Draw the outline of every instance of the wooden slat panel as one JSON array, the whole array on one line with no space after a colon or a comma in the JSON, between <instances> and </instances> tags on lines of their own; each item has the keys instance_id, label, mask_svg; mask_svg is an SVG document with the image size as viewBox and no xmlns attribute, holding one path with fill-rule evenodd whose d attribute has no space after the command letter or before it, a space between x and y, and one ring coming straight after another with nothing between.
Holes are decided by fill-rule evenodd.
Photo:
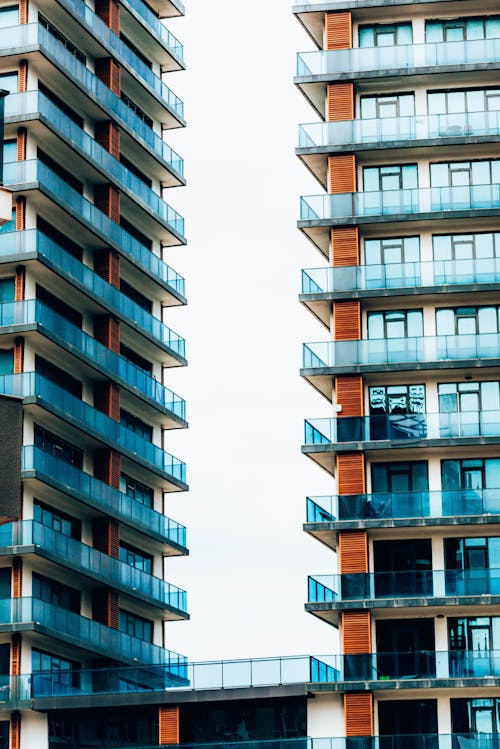
<instances>
[{"instance_id":1,"label":"wooden slat panel","mask_svg":"<svg viewBox=\"0 0 500 749\"><path fill-rule=\"evenodd\" d=\"M119 602L120 600L118 592L113 590L108 591L107 601L108 613L107 620L107 625L115 629L119 629Z\"/></svg>"},{"instance_id":2,"label":"wooden slat panel","mask_svg":"<svg viewBox=\"0 0 500 749\"><path fill-rule=\"evenodd\" d=\"M357 301L351 301L347 302L335 302L333 306L334 318L334 340L359 340L361 337L361 314L360 303Z\"/></svg>"},{"instance_id":3,"label":"wooden slat panel","mask_svg":"<svg viewBox=\"0 0 500 749\"><path fill-rule=\"evenodd\" d=\"M18 67L18 92L25 92L27 89L28 65L28 62L25 60L20 60Z\"/></svg>"},{"instance_id":4,"label":"wooden slat panel","mask_svg":"<svg viewBox=\"0 0 500 749\"><path fill-rule=\"evenodd\" d=\"M94 317L94 337L100 342L116 353L120 353L120 322L114 318L108 315L103 315Z\"/></svg>"},{"instance_id":5,"label":"wooden slat panel","mask_svg":"<svg viewBox=\"0 0 500 749\"><path fill-rule=\"evenodd\" d=\"M98 185L94 187L94 202L97 208L118 224L120 221L120 194L118 189L111 185L108 184L104 185Z\"/></svg>"},{"instance_id":6,"label":"wooden slat panel","mask_svg":"<svg viewBox=\"0 0 500 749\"><path fill-rule=\"evenodd\" d=\"M115 159L120 159L120 130L115 124L110 121L100 121L95 124L94 133L96 141L104 148L113 155Z\"/></svg>"},{"instance_id":7,"label":"wooden slat panel","mask_svg":"<svg viewBox=\"0 0 500 749\"><path fill-rule=\"evenodd\" d=\"M338 454L336 463L337 485L337 491L339 495L362 494L366 493L365 467L364 454L360 452L354 453Z\"/></svg>"},{"instance_id":8,"label":"wooden slat panel","mask_svg":"<svg viewBox=\"0 0 500 749\"><path fill-rule=\"evenodd\" d=\"M342 12L338 13L325 13L325 48L328 50L347 49L352 47L352 16L350 12Z\"/></svg>"},{"instance_id":9,"label":"wooden slat panel","mask_svg":"<svg viewBox=\"0 0 500 749\"><path fill-rule=\"evenodd\" d=\"M347 737L352 736L373 736L373 695L369 692L362 693L356 693L344 694L344 704L345 734Z\"/></svg>"},{"instance_id":10,"label":"wooden slat panel","mask_svg":"<svg viewBox=\"0 0 500 749\"><path fill-rule=\"evenodd\" d=\"M366 654L371 653L371 619L369 611L363 611L355 612L347 611L342 613L342 652L347 655L352 654Z\"/></svg>"},{"instance_id":11,"label":"wooden slat panel","mask_svg":"<svg viewBox=\"0 0 500 749\"><path fill-rule=\"evenodd\" d=\"M116 384L109 381L104 382L98 382L94 384L94 406L103 413L116 421L120 421L120 389Z\"/></svg>"},{"instance_id":12,"label":"wooden slat panel","mask_svg":"<svg viewBox=\"0 0 500 749\"><path fill-rule=\"evenodd\" d=\"M99 589L92 592L92 616L93 620L115 629L119 629L119 593L113 590Z\"/></svg>"},{"instance_id":13,"label":"wooden slat panel","mask_svg":"<svg viewBox=\"0 0 500 749\"><path fill-rule=\"evenodd\" d=\"M335 228L331 230L332 265L335 267L342 267L359 265L359 242L358 227L346 227L344 228Z\"/></svg>"},{"instance_id":14,"label":"wooden slat panel","mask_svg":"<svg viewBox=\"0 0 500 749\"><path fill-rule=\"evenodd\" d=\"M25 266L20 265L16 267L14 287L15 301L23 301L25 294Z\"/></svg>"},{"instance_id":15,"label":"wooden slat panel","mask_svg":"<svg viewBox=\"0 0 500 749\"><path fill-rule=\"evenodd\" d=\"M19 0L19 24L28 24L28 12L29 8L28 4L28 0Z\"/></svg>"},{"instance_id":16,"label":"wooden slat panel","mask_svg":"<svg viewBox=\"0 0 500 749\"><path fill-rule=\"evenodd\" d=\"M11 713L10 721L9 740L9 749L20 749L21 743L21 716L19 712L16 711Z\"/></svg>"},{"instance_id":17,"label":"wooden slat panel","mask_svg":"<svg viewBox=\"0 0 500 749\"><path fill-rule=\"evenodd\" d=\"M180 732L179 728L180 724L179 715L179 706L159 706L159 745L174 744L179 744L180 738Z\"/></svg>"},{"instance_id":18,"label":"wooden slat panel","mask_svg":"<svg viewBox=\"0 0 500 749\"><path fill-rule=\"evenodd\" d=\"M121 92L121 67L111 58L103 58L95 61L95 73L99 79L103 81L114 93L120 96Z\"/></svg>"},{"instance_id":19,"label":"wooden slat panel","mask_svg":"<svg viewBox=\"0 0 500 749\"><path fill-rule=\"evenodd\" d=\"M21 657L22 639L20 634L16 633L12 635L10 655L10 673L15 676L21 674Z\"/></svg>"},{"instance_id":20,"label":"wooden slat panel","mask_svg":"<svg viewBox=\"0 0 500 749\"><path fill-rule=\"evenodd\" d=\"M336 400L337 404L342 406L341 416L363 416L363 380L362 376L343 376L335 378L335 386Z\"/></svg>"},{"instance_id":21,"label":"wooden slat panel","mask_svg":"<svg viewBox=\"0 0 500 749\"><path fill-rule=\"evenodd\" d=\"M109 283L117 288L120 288L120 259L117 253L109 249L94 252L94 268L95 272Z\"/></svg>"},{"instance_id":22,"label":"wooden slat panel","mask_svg":"<svg viewBox=\"0 0 500 749\"><path fill-rule=\"evenodd\" d=\"M120 8L114 0L96 0L95 5L95 12L107 26L109 26L115 34L120 35Z\"/></svg>"},{"instance_id":23,"label":"wooden slat panel","mask_svg":"<svg viewBox=\"0 0 500 749\"><path fill-rule=\"evenodd\" d=\"M16 157L18 161L26 160L27 132L27 129L24 127L20 127L17 132L17 148Z\"/></svg>"},{"instance_id":24,"label":"wooden slat panel","mask_svg":"<svg viewBox=\"0 0 500 749\"><path fill-rule=\"evenodd\" d=\"M14 374L21 374L24 370L24 338L20 337L15 339L14 348Z\"/></svg>"},{"instance_id":25,"label":"wooden slat panel","mask_svg":"<svg viewBox=\"0 0 500 749\"><path fill-rule=\"evenodd\" d=\"M328 187L329 193L335 194L346 193L352 193L356 192L356 160L355 155L351 154L337 156L332 156L328 158Z\"/></svg>"},{"instance_id":26,"label":"wooden slat panel","mask_svg":"<svg viewBox=\"0 0 500 749\"><path fill-rule=\"evenodd\" d=\"M11 572L11 592L12 598L18 598L22 596L22 559L16 556L13 560Z\"/></svg>"},{"instance_id":27,"label":"wooden slat panel","mask_svg":"<svg viewBox=\"0 0 500 749\"><path fill-rule=\"evenodd\" d=\"M368 572L368 540L366 531L348 531L339 533L339 545L338 549L340 574L355 574Z\"/></svg>"},{"instance_id":28,"label":"wooden slat panel","mask_svg":"<svg viewBox=\"0 0 500 749\"><path fill-rule=\"evenodd\" d=\"M22 231L25 229L26 219L26 199L23 195L16 198L15 206L16 222L16 231Z\"/></svg>"},{"instance_id":29,"label":"wooden slat panel","mask_svg":"<svg viewBox=\"0 0 500 749\"><path fill-rule=\"evenodd\" d=\"M94 476L105 483L118 489L120 485L121 461L120 454L110 450L95 450L93 456Z\"/></svg>"},{"instance_id":30,"label":"wooden slat panel","mask_svg":"<svg viewBox=\"0 0 500 749\"><path fill-rule=\"evenodd\" d=\"M345 121L354 119L354 85L351 83L343 84L329 84L327 87L327 121Z\"/></svg>"}]
</instances>

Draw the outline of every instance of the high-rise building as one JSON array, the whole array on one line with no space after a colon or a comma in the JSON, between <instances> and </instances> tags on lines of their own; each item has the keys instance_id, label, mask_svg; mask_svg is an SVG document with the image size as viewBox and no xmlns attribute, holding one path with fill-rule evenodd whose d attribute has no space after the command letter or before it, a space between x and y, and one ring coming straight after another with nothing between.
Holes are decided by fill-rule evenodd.
<instances>
[{"instance_id":1,"label":"high-rise building","mask_svg":"<svg viewBox=\"0 0 500 749\"><path fill-rule=\"evenodd\" d=\"M339 653L324 683L311 687L323 701L324 736L338 736L338 747L408 749L496 746L500 736L500 163L500 17L497 3L435 0L347 0L312 2L297 5L293 10L318 49L298 55L297 85L322 120L300 126L298 155L321 185L320 194L301 198L300 229L320 253L322 267L304 270L301 300L323 325L322 341L304 344L302 376L326 398L324 414L306 421L303 453L332 475L332 497L309 497L305 530L333 550L337 553L337 574L310 576L307 610L339 630Z\"/></svg>"},{"instance_id":2,"label":"high-rise building","mask_svg":"<svg viewBox=\"0 0 500 749\"><path fill-rule=\"evenodd\" d=\"M164 82L165 72L183 69L183 47L159 19L184 14L180 0L60 0L20 0L0 7L0 87L6 91L3 183L12 192L13 212L0 234L0 462L3 483L0 500L0 747L45 749L50 738L48 713L31 709L33 699L47 695L96 695L113 681L115 692L161 685L166 678L182 678L185 659L168 650L168 621L187 619L186 593L164 579L167 557L187 554L185 528L167 516L169 492L187 490L185 464L169 453L169 430L187 427L184 400L167 388L168 368L186 365L184 339L164 324L165 307L185 304L184 279L167 264L167 247L185 244L184 220L165 200L167 188L184 185L183 160L164 140L164 130L184 126L183 103ZM157 706L148 712L129 710L128 734L141 736L143 744L155 744L168 712ZM52 745L73 746L58 724L51 727Z\"/></svg>"}]
</instances>

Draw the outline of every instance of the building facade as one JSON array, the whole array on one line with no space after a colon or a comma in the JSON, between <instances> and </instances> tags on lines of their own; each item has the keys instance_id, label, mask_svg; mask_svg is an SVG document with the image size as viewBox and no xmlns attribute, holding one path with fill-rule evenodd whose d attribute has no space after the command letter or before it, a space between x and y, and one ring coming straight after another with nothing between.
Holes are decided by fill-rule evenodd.
<instances>
[{"instance_id":1,"label":"building facade","mask_svg":"<svg viewBox=\"0 0 500 749\"><path fill-rule=\"evenodd\" d=\"M187 554L186 529L168 516L168 493L187 489L184 463L168 452L170 430L186 428L185 401L167 387L169 368L186 365L185 340L164 323L165 308L185 304L184 279L166 263L167 247L185 244L184 219L165 201L167 189L185 184L183 159L163 139L164 130L185 126L183 103L164 82L165 73L183 69L183 47L159 19L184 14L180 0L98 0L86 3L81 0L21 0L0 5L0 88L6 91L3 183L12 194L13 214L0 230L0 409L2 492L0 507L0 746L4 749L73 745L57 738L59 728L46 712L33 710L33 700L49 695L92 695L113 684L114 692L164 686L168 680L184 681L185 658L168 650L168 622L187 618L186 593L168 581L168 557ZM131 711L127 731L140 745L168 739L172 713L159 703L145 716Z\"/></svg>"},{"instance_id":2,"label":"building facade","mask_svg":"<svg viewBox=\"0 0 500 749\"><path fill-rule=\"evenodd\" d=\"M296 84L322 120L300 126L298 156L321 184L320 194L302 198L299 228L320 253L322 267L304 270L301 300L323 325L322 341L304 344L302 376L330 402L323 417L306 420L303 453L332 475L332 496L308 498L306 530L337 553L337 573L310 576L307 610L339 630L340 652L330 663L323 682L310 685L322 705L323 735L338 736L338 746L403 748L494 747L500 738L500 556L500 402L500 296L500 165L498 142L500 123L500 15L494 2L343 0L298 4L293 10L318 49L298 55Z\"/></svg>"}]
</instances>

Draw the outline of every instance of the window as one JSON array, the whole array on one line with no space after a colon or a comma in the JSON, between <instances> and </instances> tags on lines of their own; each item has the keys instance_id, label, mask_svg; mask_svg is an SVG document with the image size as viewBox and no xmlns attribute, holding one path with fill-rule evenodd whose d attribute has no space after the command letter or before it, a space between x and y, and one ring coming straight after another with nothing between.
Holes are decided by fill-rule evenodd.
<instances>
[{"instance_id":1,"label":"window","mask_svg":"<svg viewBox=\"0 0 500 749\"><path fill-rule=\"evenodd\" d=\"M79 613L80 609L80 591L45 577L37 573L33 573L32 582L32 593L33 597L57 607L74 612Z\"/></svg>"},{"instance_id":2,"label":"window","mask_svg":"<svg viewBox=\"0 0 500 749\"><path fill-rule=\"evenodd\" d=\"M428 488L428 469L427 462L423 461L417 461L415 462L387 463L375 463L371 465L372 489L372 493L416 492L421 491L426 491Z\"/></svg>"},{"instance_id":3,"label":"window","mask_svg":"<svg viewBox=\"0 0 500 749\"><path fill-rule=\"evenodd\" d=\"M81 666L75 662L32 648L33 696L51 695L52 691L53 685L57 685L59 694L61 687L68 687L68 693L70 693L72 687L77 687L79 679L77 669Z\"/></svg>"},{"instance_id":4,"label":"window","mask_svg":"<svg viewBox=\"0 0 500 749\"><path fill-rule=\"evenodd\" d=\"M500 183L500 160L483 160L481 161L447 162L436 164L430 164L431 187L453 187L477 185L488 185Z\"/></svg>"},{"instance_id":5,"label":"window","mask_svg":"<svg viewBox=\"0 0 500 749\"><path fill-rule=\"evenodd\" d=\"M418 187L418 176L416 163L408 165L395 165L376 167L363 167L363 188L364 192L382 191L392 191L404 189L412 189Z\"/></svg>"},{"instance_id":6,"label":"window","mask_svg":"<svg viewBox=\"0 0 500 749\"><path fill-rule=\"evenodd\" d=\"M477 17L461 18L448 20L430 20L426 22L426 42L449 42L479 39L500 38L500 16L486 16L484 17Z\"/></svg>"},{"instance_id":7,"label":"window","mask_svg":"<svg viewBox=\"0 0 500 749\"><path fill-rule=\"evenodd\" d=\"M442 114L449 114L453 115L464 112L475 112L496 111L500 111L500 89L496 88L486 89L461 89L441 91L429 91L427 95L428 103L428 112L431 115Z\"/></svg>"},{"instance_id":8,"label":"window","mask_svg":"<svg viewBox=\"0 0 500 749\"><path fill-rule=\"evenodd\" d=\"M436 329L437 335L473 335L485 333L498 333L500 330L500 307L496 306L473 307L443 308L436 310Z\"/></svg>"},{"instance_id":9,"label":"window","mask_svg":"<svg viewBox=\"0 0 500 749\"><path fill-rule=\"evenodd\" d=\"M121 292L147 312L151 313L152 309L152 301L139 292L136 287L128 283L122 278L120 280L120 288Z\"/></svg>"},{"instance_id":10,"label":"window","mask_svg":"<svg viewBox=\"0 0 500 749\"><path fill-rule=\"evenodd\" d=\"M38 146L37 151L37 158L69 186L81 195L83 194L83 183L74 177L74 175L62 167L59 162L53 159L41 149Z\"/></svg>"},{"instance_id":11,"label":"window","mask_svg":"<svg viewBox=\"0 0 500 749\"><path fill-rule=\"evenodd\" d=\"M8 350L0 349L0 375L5 375L14 373L14 349L6 349Z\"/></svg>"},{"instance_id":12,"label":"window","mask_svg":"<svg viewBox=\"0 0 500 749\"><path fill-rule=\"evenodd\" d=\"M74 122L83 130L84 125L84 120L71 108L52 91L48 86L44 85L42 81L38 80L38 87L39 91L60 109Z\"/></svg>"},{"instance_id":13,"label":"window","mask_svg":"<svg viewBox=\"0 0 500 749\"><path fill-rule=\"evenodd\" d=\"M16 140L5 140L3 143L3 160L4 164L16 162L17 160L17 144Z\"/></svg>"},{"instance_id":14,"label":"window","mask_svg":"<svg viewBox=\"0 0 500 749\"><path fill-rule=\"evenodd\" d=\"M500 458L489 458L487 459L465 459L443 460L441 463L441 481L443 490L467 490L500 489Z\"/></svg>"},{"instance_id":15,"label":"window","mask_svg":"<svg viewBox=\"0 0 500 749\"><path fill-rule=\"evenodd\" d=\"M131 99L122 91L121 94L121 99L126 105L130 109L146 124L146 126L152 129L153 125L153 120Z\"/></svg>"},{"instance_id":16,"label":"window","mask_svg":"<svg viewBox=\"0 0 500 749\"><path fill-rule=\"evenodd\" d=\"M445 562L446 570L485 570L491 568L497 569L500 565L500 537L485 537L483 538L473 537L471 538L452 538L444 539L445 557Z\"/></svg>"},{"instance_id":17,"label":"window","mask_svg":"<svg viewBox=\"0 0 500 749\"><path fill-rule=\"evenodd\" d=\"M13 277L6 278L0 278L0 303L14 302L15 298L15 283Z\"/></svg>"},{"instance_id":18,"label":"window","mask_svg":"<svg viewBox=\"0 0 500 749\"><path fill-rule=\"evenodd\" d=\"M6 90L10 93L18 93L18 75L17 71L15 72L4 73L0 74L0 88Z\"/></svg>"},{"instance_id":19,"label":"window","mask_svg":"<svg viewBox=\"0 0 500 749\"><path fill-rule=\"evenodd\" d=\"M126 344L120 343L120 355L132 362L136 366L143 370L147 373L151 375L152 370L152 366L151 362L147 361L136 352L125 345Z\"/></svg>"},{"instance_id":20,"label":"window","mask_svg":"<svg viewBox=\"0 0 500 749\"><path fill-rule=\"evenodd\" d=\"M36 289L36 298L46 306L77 327L81 329L82 325L82 314L72 307L71 307L59 298L49 292L44 288L37 284Z\"/></svg>"},{"instance_id":21,"label":"window","mask_svg":"<svg viewBox=\"0 0 500 749\"><path fill-rule=\"evenodd\" d=\"M463 699L451 699L450 702L453 733L468 734L473 734L477 733L486 735L486 741L488 741L487 734L500 733L500 698L483 698L473 699L469 698Z\"/></svg>"},{"instance_id":22,"label":"window","mask_svg":"<svg viewBox=\"0 0 500 749\"><path fill-rule=\"evenodd\" d=\"M80 522L72 518L60 511L55 511L35 498L33 511L35 521L63 535L80 539Z\"/></svg>"},{"instance_id":23,"label":"window","mask_svg":"<svg viewBox=\"0 0 500 749\"><path fill-rule=\"evenodd\" d=\"M425 385L401 385L399 386L373 386L369 388L369 399L370 415L400 413L398 414L415 413L425 413Z\"/></svg>"},{"instance_id":24,"label":"window","mask_svg":"<svg viewBox=\"0 0 500 749\"><path fill-rule=\"evenodd\" d=\"M2 7L0 10L0 28L7 28L19 25L19 8L17 4L12 6ZM1 89L4 86L0 86Z\"/></svg>"},{"instance_id":25,"label":"window","mask_svg":"<svg viewBox=\"0 0 500 749\"><path fill-rule=\"evenodd\" d=\"M83 450L75 446L63 439L36 424L34 427L34 445L43 451L68 463L76 467L81 470L83 463Z\"/></svg>"},{"instance_id":26,"label":"window","mask_svg":"<svg viewBox=\"0 0 500 749\"><path fill-rule=\"evenodd\" d=\"M120 631L124 632L143 641L152 642L153 628L153 622L144 618L127 611L120 610Z\"/></svg>"},{"instance_id":27,"label":"window","mask_svg":"<svg viewBox=\"0 0 500 749\"><path fill-rule=\"evenodd\" d=\"M37 354L35 356L35 371L43 377L81 400L82 395L82 384L66 372Z\"/></svg>"},{"instance_id":28,"label":"window","mask_svg":"<svg viewBox=\"0 0 500 749\"><path fill-rule=\"evenodd\" d=\"M126 474L122 473L120 479L120 491L137 501L149 507L153 507L153 501L154 493L152 489Z\"/></svg>"},{"instance_id":29,"label":"window","mask_svg":"<svg viewBox=\"0 0 500 749\"><path fill-rule=\"evenodd\" d=\"M152 575L152 556L140 551L134 547L124 544L120 544L120 560L126 564L139 570Z\"/></svg>"},{"instance_id":30,"label":"window","mask_svg":"<svg viewBox=\"0 0 500 749\"><path fill-rule=\"evenodd\" d=\"M493 382L479 382L447 383L438 385L439 409L439 413L478 413L482 411L494 410L496 411L500 409L500 383L495 381Z\"/></svg>"},{"instance_id":31,"label":"window","mask_svg":"<svg viewBox=\"0 0 500 749\"><path fill-rule=\"evenodd\" d=\"M84 65L86 64L86 57L75 45L40 13L38 13L38 23L44 28L61 44Z\"/></svg>"},{"instance_id":32,"label":"window","mask_svg":"<svg viewBox=\"0 0 500 749\"><path fill-rule=\"evenodd\" d=\"M366 265L382 265L394 263L399 263L418 262L420 258L420 240L417 235L416 237L394 237L378 239L365 239L364 244L364 261Z\"/></svg>"},{"instance_id":33,"label":"window","mask_svg":"<svg viewBox=\"0 0 500 749\"><path fill-rule=\"evenodd\" d=\"M391 118L414 115L414 93L406 93L404 94L390 95L362 96L360 102L360 115L361 119L370 119Z\"/></svg>"},{"instance_id":34,"label":"window","mask_svg":"<svg viewBox=\"0 0 500 749\"><path fill-rule=\"evenodd\" d=\"M417 337L423 336L423 317L422 310L404 310L400 311L389 311L368 313L368 339L394 338Z\"/></svg>"},{"instance_id":35,"label":"window","mask_svg":"<svg viewBox=\"0 0 500 749\"><path fill-rule=\"evenodd\" d=\"M462 260L492 258L500 257L500 233L480 233L476 234L433 235L432 239L433 243L433 254L434 260Z\"/></svg>"},{"instance_id":36,"label":"window","mask_svg":"<svg viewBox=\"0 0 500 749\"><path fill-rule=\"evenodd\" d=\"M381 47L412 44L412 24L406 23L370 25L363 25L359 27L359 47Z\"/></svg>"},{"instance_id":37,"label":"window","mask_svg":"<svg viewBox=\"0 0 500 749\"><path fill-rule=\"evenodd\" d=\"M129 412L122 409L120 411L120 420L122 425L147 441L152 442L153 430L151 426L147 424L137 417Z\"/></svg>"}]
</instances>

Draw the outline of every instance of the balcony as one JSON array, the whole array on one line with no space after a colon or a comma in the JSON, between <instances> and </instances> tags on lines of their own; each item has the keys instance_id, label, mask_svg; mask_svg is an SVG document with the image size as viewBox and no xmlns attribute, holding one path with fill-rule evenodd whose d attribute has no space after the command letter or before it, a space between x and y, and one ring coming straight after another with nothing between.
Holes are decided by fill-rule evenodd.
<instances>
[{"instance_id":1,"label":"balcony","mask_svg":"<svg viewBox=\"0 0 500 749\"><path fill-rule=\"evenodd\" d=\"M30 330L36 330L53 343L79 358L99 374L115 380L133 395L140 398L144 403L165 416L163 423L164 428L177 428L186 426L186 405L185 401L152 377L149 373L134 364L124 357L115 353L43 304L35 300L0 304L0 334L9 335L16 332L30 336Z\"/></svg>"},{"instance_id":2,"label":"balcony","mask_svg":"<svg viewBox=\"0 0 500 749\"><path fill-rule=\"evenodd\" d=\"M158 282L164 287L170 287L172 272L168 265L135 239L118 224L103 213L93 204L70 186L39 160L31 160L7 163L4 167L4 184L15 190L23 190L38 189L52 202L61 207L85 226L91 234L96 235L101 239L103 246L111 246L135 266L144 271L153 281L155 274L159 276ZM175 273L172 280L177 281Z\"/></svg>"},{"instance_id":3,"label":"balcony","mask_svg":"<svg viewBox=\"0 0 500 749\"><path fill-rule=\"evenodd\" d=\"M303 344L303 367L300 374L307 379L330 400L332 399L333 378L336 374L357 372L362 373L392 370L405 371L419 370L424 371L468 367L472 364L476 367L495 367L500 365L500 335L495 333L478 334L376 339L369 339L346 341L331 341Z\"/></svg>"},{"instance_id":4,"label":"balcony","mask_svg":"<svg viewBox=\"0 0 500 749\"><path fill-rule=\"evenodd\" d=\"M396 224L408 221L418 221L467 217L471 218L497 216L500 208L500 184L484 184L453 187L436 187L381 191L318 195L301 197L299 227L323 253L327 258L329 245L330 227L339 225L391 223Z\"/></svg>"},{"instance_id":5,"label":"balcony","mask_svg":"<svg viewBox=\"0 0 500 749\"><path fill-rule=\"evenodd\" d=\"M0 393L23 398L26 406L38 406L61 419L72 427L84 432L87 437L111 447L159 476L170 490L187 490L185 464L153 443L149 442L87 403L77 398L58 386L34 372L27 372L22 374L0 376Z\"/></svg>"},{"instance_id":6,"label":"balcony","mask_svg":"<svg viewBox=\"0 0 500 749\"><path fill-rule=\"evenodd\" d=\"M62 85L67 87L67 77L86 96L85 105L80 102L79 107L88 106L92 108L94 119L102 119L103 114L117 122L132 142L138 142L148 155L154 159L170 173L173 163L179 159L171 148L107 86L44 28L36 23L32 23L3 29L0 30L0 56L12 55L12 49L21 56L38 51L65 77L61 79ZM76 92L71 91L71 97Z\"/></svg>"},{"instance_id":7,"label":"balcony","mask_svg":"<svg viewBox=\"0 0 500 749\"><path fill-rule=\"evenodd\" d=\"M404 76L427 76L439 73L497 70L500 62L500 39L479 39L463 41L358 48L330 51L322 50L298 54L295 82L315 109L324 117L325 111L325 88L327 83L337 81L389 79Z\"/></svg>"},{"instance_id":8,"label":"balcony","mask_svg":"<svg viewBox=\"0 0 500 749\"><path fill-rule=\"evenodd\" d=\"M184 67L184 51L183 46L179 41L166 27L142 0L122 0L121 4L145 30L151 37L149 43L153 48L161 45L161 48L169 54L165 55L160 52L155 52L155 58L160 59L160 63L164 66L166 70L177 70Z\"/></svg>"},{"instance_id":9,"label":"balcony","mask_svg":"<svg viewBox=\"0 0 500 749\"><path fill-rule=\"evenodd\" d=\"M23 446L22 451L22 480L35 479L83 503L94 510L113 517L130 528L153 539L161 544L163 555L169 556L187 553L186 528L173 520L59 458L51 455L34 446Z\"/></svg>"},{"instance_id":10,"label":"balcony","mask_svg":"<svg viewBox=\"0 0 500 749\"><path fill-rule=\"evenodd\" d=\"M187 619L187 599L186 592L163 580L133 567L94 548L32 520L26 520L0 525L0 548L10 554L14 553L12 547L16 547L15 554L31 553L32 549L35 553L66 567L73 572L89 577L112 588L116 588L126 594L143 600L151 605L162 609L164 618L170 620Z\"/></svg>"},{"instance_id":11,"label":"balcony","mask_svg":"<svg viewBox=\"0 0 500 749\"><path fill-rule=\"evenodd\" d=\"M66 643L125 663L137 661L144 664L161 665L177 670L186 662L184 657L146 641L137 638L86 617L35 598L24 597L0 600L0 631L11 632L14 625L24 625L22 629L29 629L49 637L62 640Z\"/></svg>"}]
</instances>

